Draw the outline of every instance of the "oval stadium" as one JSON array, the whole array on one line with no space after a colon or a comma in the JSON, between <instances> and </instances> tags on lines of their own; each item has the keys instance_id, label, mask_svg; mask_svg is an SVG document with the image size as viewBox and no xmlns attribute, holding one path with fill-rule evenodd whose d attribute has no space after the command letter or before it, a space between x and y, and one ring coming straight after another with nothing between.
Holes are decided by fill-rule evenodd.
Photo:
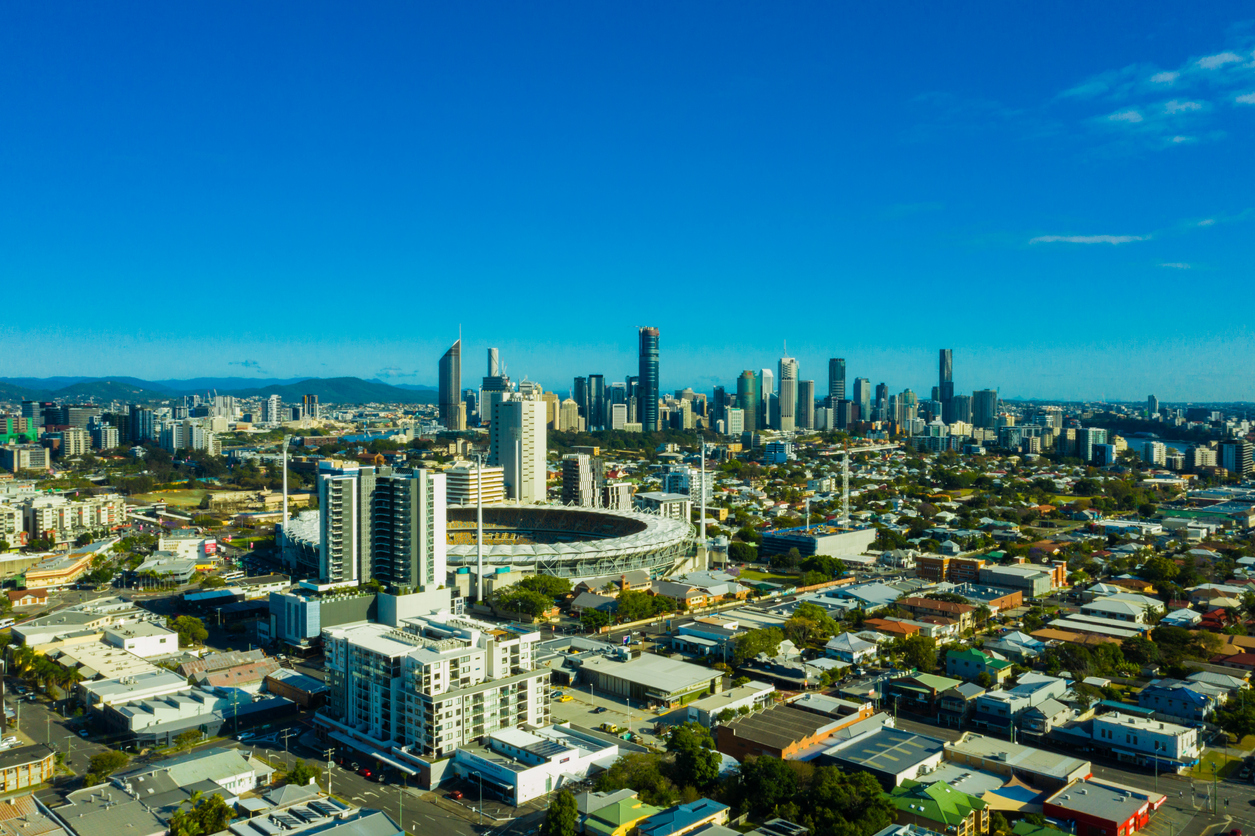
<instances>
[{"instance_id":1,"label":"oval stadium","mask_svg":"<svg viewBox=\"0 0 1255 836\"><path fill-rule=\"evenodd\" d=\"M534 572L572 578L598 577L643 568L654 574L671 568L687 554L695 541L695 526L685 521L641 512L580 507L511 504L483 506L484 541L483 554L485 569L507 567L515 571ZM447 507L447 564L450 569L476 566L476 509L474 505Z\"/></svg>"}]
</instances>

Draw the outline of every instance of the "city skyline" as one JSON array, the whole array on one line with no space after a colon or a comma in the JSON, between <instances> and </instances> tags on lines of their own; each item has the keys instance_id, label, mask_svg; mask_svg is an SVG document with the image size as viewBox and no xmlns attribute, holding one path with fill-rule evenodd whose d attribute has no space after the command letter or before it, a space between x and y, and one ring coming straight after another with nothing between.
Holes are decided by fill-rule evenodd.
<instances>
[{"instance_id":1,"label":"city skyline","mask_svg":"<svg viewBox=\"0 0 1255 836\"><path fill-rule=\"evenodd\" d=\"M0 327L0 343L10 375L121 374L157 378L231 374L345 376L434 385L434 360L450 346L459 321L468 326L468 358L493 344L509 354L513 379L525 374L558 392L592 371L618 380L638 365L630 332L646 322L663 332L660 388L732 386L741 369L775 367L784 340L819 393L827 390L819 364L843 356L855 376L927 393L939 345L956 349L955 392L994 386L1010 397L1240 401L1255 391L1255 371L1237 360L1255 350L1255 337L1240 319L1165 316L1191 291L1242 311L1255 302L1251 284L1255 115L1255 29L1246 4L1221 2L1191 7L1145 3L1136 15L1086 5L1052 16L991 4L957 13L938 8L728 9L700 2L656 16L640 9L568 5L552 10L388 6L350 15L335 7L96 9L5 8L0 36L9 71L0 80L0 113L14 126L0 170L10 199L0 209L0 275L10 287L55 287L69 298L118 300L108 316L92 304L60 305L53 314L12 317Z\"/></svg>"}]
</instances>

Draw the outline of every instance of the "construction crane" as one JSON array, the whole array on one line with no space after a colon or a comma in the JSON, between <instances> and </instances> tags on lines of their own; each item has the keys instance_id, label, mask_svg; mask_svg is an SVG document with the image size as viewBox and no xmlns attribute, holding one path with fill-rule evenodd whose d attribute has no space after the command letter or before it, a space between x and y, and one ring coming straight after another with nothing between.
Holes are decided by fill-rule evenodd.
<instances>
[{"instance_id":1,"label":"construction crane","mask_svg":"<svg viewBox=\"0 0 1255 836\"><path fill-rule=\"evenodd\" d=\"M847 440L842 453L842 496L841 515L838 524L843 528L848 528L850 524L849 470L849 458L850 454L882 451L901 447L901 443L894 443L854 448L850 448Z\"/></svg>"}]
</instances>

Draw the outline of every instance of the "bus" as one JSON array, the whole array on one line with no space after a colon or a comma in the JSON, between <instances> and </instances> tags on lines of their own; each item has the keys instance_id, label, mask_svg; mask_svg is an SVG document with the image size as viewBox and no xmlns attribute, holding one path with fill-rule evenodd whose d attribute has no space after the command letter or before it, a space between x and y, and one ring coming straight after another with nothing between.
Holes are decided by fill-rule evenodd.
<instances>
[{"instance_id":1,"label":"bus","mask_svg":"<svg viewBox=\"0 0 1255 836\"><path fill-rule=\"evenodd\" d=\"M224 573L220 576L223 580L228 581L244 578L246 577L246 572L238 570Z\"/></svg>"},{"instance_id":2,"label":"bus","mask_svg":"<svg viewBox=\"0 0 1255 836\"><path fill-rule=\"evenodd\" d=\"M15 619L11 617L7 618L0 619L0 629L8 628L15 624Z\"/></svg>"}]
</instances>

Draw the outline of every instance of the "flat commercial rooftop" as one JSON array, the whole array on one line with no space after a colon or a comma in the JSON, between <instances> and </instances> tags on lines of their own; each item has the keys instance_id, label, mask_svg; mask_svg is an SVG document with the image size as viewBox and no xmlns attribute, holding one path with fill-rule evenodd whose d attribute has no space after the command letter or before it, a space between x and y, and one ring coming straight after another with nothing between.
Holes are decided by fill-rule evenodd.
<instances>
[{"instance_id":1,"label":"flat commercial rooftop","mask_svg":"<svg viewBox=\"0 0 1255 836\"><path fill-rule=\"evenodd\" d=\"M1093 771L1090 762L1051 751L1015 744L1005 740L969 733L958 741L946 745L946 750L998 763L1004 763L1022 771L1032 772L1062 781L1067 781L1075 777L1086 777Z\"/></svg>"},{"instance_id":2,"label":"flat commercial rooftop","mask_svg":"<svg viewBox=\"0 0 1255 836\"><path fill-rule=\"evenodd\" d=\"M828 752L830 757L846 761L863 768L895 775L943 752L945 741L891 727L885 726L873 734L833 751Z\"/></svg>"},{"instance_id":3,"label":"flat commercial rooftop","mask_svg":"<svg viewBox=\"0 0 1255 836\"><path fill-rule=\"evenodd\" d=\"M671 659L650 653L642 653L638 658L622 661L602 656L587 659L582 663L585 669L633 683L666 692L677 692L711 681L720 676L719 672L707 667Z\"/></svg>"},{"instance_id":4,"label":"flat commercial rooftop","mask_svg":"<svg viewBox=\"0 0 1255 836\"><path fill-rule=\"evenodd\" d=\"M801 740L812 737L837 725L842 721L786 705L776 705L764 711L736 718L726 724L738 737L755 742L770 748L783 749Z\"/></svg>"}]
</instances>

